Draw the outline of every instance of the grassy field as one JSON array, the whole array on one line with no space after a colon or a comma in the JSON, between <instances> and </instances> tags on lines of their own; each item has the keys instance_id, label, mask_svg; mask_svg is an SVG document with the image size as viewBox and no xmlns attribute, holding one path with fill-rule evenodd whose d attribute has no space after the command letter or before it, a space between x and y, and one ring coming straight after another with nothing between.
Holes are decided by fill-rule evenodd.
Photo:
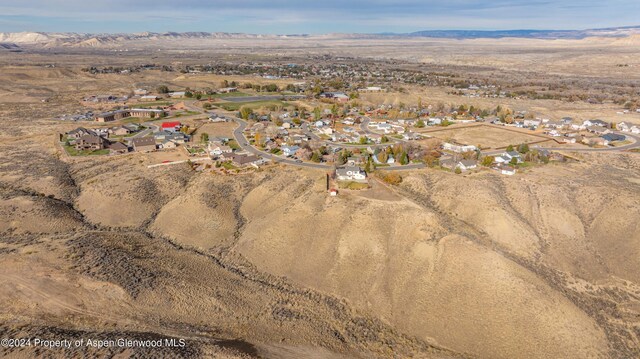
<instances>
[{"instance_id":1,"label":"grassy field","mask_svg":"<svg viewBox=\"0 0 640 359\"><path fill-rule=\"evenodd\" d=\"M253 102L235 103L230 103L218 104L218 106L228 111L237 111L241 108L246 106L251 108L255 110L260 108L274 105L281 106L287 106L287 103L279 100L269 100L267 101L257 101Z\"/></svg>"},{"instance_id":2,"label":"grassy field","mask_svg":"<svg viewBox=\"0 0 640 359\"><path fill-rule=\"evenodd\" d=\"M179 117L195 115L200 114L200 112L194 111L183 111L185 112L181 112L176 114L171 118L179 118Z\"/></svg>"},{"instance_id":3,"label":"grassy field","mask_svg":"<svg viewBox=\"0 0 640 359\"><path fill-rule=\"evenodd\" d=\"M444 141L453 141L464 144L480 146L483 148L498 148L507 146L511 144L529 143L542 140L542 138L523 132L516 131L512 131L496 127L484 126L476 126L472 127L463 127L457 128L455 127L440 131L427 133L430 135L438 138Z\"/></svg>"}]
</instances>

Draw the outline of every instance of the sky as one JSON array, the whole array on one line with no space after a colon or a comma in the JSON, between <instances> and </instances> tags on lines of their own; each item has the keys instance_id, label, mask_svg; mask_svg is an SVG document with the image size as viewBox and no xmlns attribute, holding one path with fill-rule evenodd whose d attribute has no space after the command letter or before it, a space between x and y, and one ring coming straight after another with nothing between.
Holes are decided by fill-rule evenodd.
<instances>
[{"instance_id":1,"label":"sky","mask_svg":"<svg viewBox=\"0 0 640 359\"><path fill-rule=\"evenodd\" d=\"M640 0L440 0L400 0L394 1L372 0L273 0L267 1L249 0L20 0L0 0L0 32L18 32L22 31L100 33L165 32L169 31L180 32L194 31L269 34L368 33L395 32L401 33L425 30L452 30L571 29L586 29L640 25Z\"/></svg>"}]
</instances>

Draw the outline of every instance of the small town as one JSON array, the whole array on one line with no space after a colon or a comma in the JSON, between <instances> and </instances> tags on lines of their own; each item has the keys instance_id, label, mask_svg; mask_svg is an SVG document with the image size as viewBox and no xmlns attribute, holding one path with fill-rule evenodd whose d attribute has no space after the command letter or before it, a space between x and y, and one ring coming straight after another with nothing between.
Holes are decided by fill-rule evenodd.
<instances>
[{"instance_id":1,"label":"small town","mask_svg":"<svg viewBox=\"0 0 640 359\"><path fill-rule=\"evenodd\" d=\"M387 174L378 176L384 181L391 184L401 182L401 171L427 168L445 170L457 174L489 170L510 177L535 166L571 161L564 151L619 151L637 148L640 144L640 127L626 122L612 123L597 119L575 119L568 117L557 119L540 118L526 111L513 111L499 106L491 110L462 105L456 107L425 103L375 106L360 104L360 94L388 92L380 86L364 86L351 93L336 91L317 91L318 84L311 90L301 82L281 88L274 84L255 87L268 92L257 92L252 87L224 80L217 89L170 91L165 85L154 90L136 89L129 95L90 95L81 100L87 107L108 105L114 108L104 113L90 108L85 114L61 116L62 120L72 120L85 125L59 135L61 144L69 156L103 155L122 155L132 153L144 153L154 156L157 162L148 166L163 166L187 162L197 171L232 174L243 173L278 163L286 165L321 169L330 174L331 183L327 182L327 190L334 196L338 189L367 189L368 177L377 172ZM335 81L328 81L327 88L336 88Z\"/></svg>"}]
</instances>

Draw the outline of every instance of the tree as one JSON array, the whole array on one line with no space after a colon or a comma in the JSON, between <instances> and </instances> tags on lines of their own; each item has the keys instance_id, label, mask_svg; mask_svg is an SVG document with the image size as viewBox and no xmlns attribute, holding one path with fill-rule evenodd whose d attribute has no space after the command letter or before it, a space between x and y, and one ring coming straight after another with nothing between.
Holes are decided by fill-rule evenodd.
<instances>
[{"instance_id":1,"label":"tree","mask_svg":"<svg viewBox=\"0 0 640 359\"><path fill-rule=\"evenodd\" d=\"M458 166L457 165L454 171L456 174L461 174L462 172L461 168Z\"/></svg>"},{"instance_id":2,"label":"tree","mask_svg":"<svg viewBox=\"0 0 640 359\"><path fill-rule=\"evenodd\" d=\"M210 110L212 108L212 104L210 103L204 103L203 105L203 109L208 110Z\"/></svg>"},{"instance_id":3,"label":"tree","mask_svg":"<svg viewBox=\"0 0 640 359\"><path fill-rule=\"evenodd\" d=\"M359 140L359 143L363 145L368 143L368 138L365 136L361 136Z\"/></svg>"},{"instance_id":4,"label":"tree","mask_svg":"<svg viewBox=\"0 0 640 359\"><path fill-rule=\"evenodd\" d=\"M202 98L202 94L198 93L195 95L195 97L198 101L199 100Z\"/></svg>"},{"instance_id":5,"label":"tree","mask_svg":"<svg viewBox=\"0 0 640 359\"><path fill-rule=\"evenodd\" d=\"M492 156L484 156L481 162L482 167L483 166L488 167L492 165L494 161L494 157Z\"/></svg>"},{"instance_id":6,"label":"tree","mask_svg":"<svg viewBox=\"0 0 640 359\"><path fill-rule=\"evenodd\" d=\"M527 154L525 153L529 152L529 148L528 144L525 143L518 146L518 152L522 153L523 154Z\"/></svg>"},{"instance_id":7,"label":"tree","mask_svg":"<svg viewBox=\"0 0 640 359\"><path fill-rule=\"evenodd\" d=\"M337 104L333 104L331 108L331 112L335 117L338 113L338 108Z\"/></svg>"},{"instance_id":8,"label":"tree","mask_svg":"<svg viewBox=\"0 0 640 359\"><path fill-rule=\"evenodd\" d=\"M319 151L314 151L311 156L311 159L309 159L313 162L318 163L321 161L321 155L317 152Z\"/></svg>"},{"instance_id":9,"label":"tree","mask_svg":"<svg viewBox=\"0 0 640 359\"><path fill-rule=\"evenodd\" d=\"M200 137L200 141L203 143L207 143L209 140L209 134L205 132L204 132L202 133L201 133Z\"/></svg>"},{"instance_id":10,"label":"tree","mask_svg":"<svg viewBox=\"0 0 640 359\"><path fill-rule=\"evenodd\" d=\"M510 161L509 163L512 165L517 165L518 163L518 159L515 157L513 157Z\"/></svg>"},{"instance_id":11,"label":"tree","mask_svg":"<svg viewBox=\"0 0 640 359\"><path fill-rule=\"evenodd\" d=\"M423 161L425 164L427 166L431 168L435 166L437 164L437 160L435 156L433 156L430 152L423 157Z\"/></svg>"},{"instance_id":12,"label":"tree","mask_svg":"<svg viewBox=\"0 0 640 359\"><path fill-rule=\"evenodd\" d=\"M319 120L321 117L321 111L319 107L315 107L313 110L315 120Z\"/></svg>"},{"instance_id":13,"label":"tree","mask_svg":"<svg viewBox=\"0 0 640 359\"><path fill-rule=\"evenodd\" d=\"M509 145L508 147L507 145L506 151L509 152L513 151L514 149L513 145Z\"/></svg>"},{"instance_id":14,"label":"tree","mask_svg":"<svg viewBox=\"0 0 640 359\"><path fill-rule=\"evenodd\" d=\"M415 127L420 128L421 128L425 127L425 123L424 122L422 119L420 119L416 122Z\"/></svg>"},{"instance_id":15,"label":"tree","mask_svg":"<svg viewBox=\"0 0 640 359\"><path fill-rule=\"evenodd\" d=\"M156 91L161 94L165 94L169 93L169 90L167 86L166 85L162 85L157 87Z\"/></svg>"},{"instance_id":16,"label":"tree","mask_svg":"<svg viewBox=\"0 0 640 359\"><path fill-rule=\"evenodd\" d=\"M407 152L405 152L403 151L400 156L400 164L405 165L407 165L409 162L409 158Z\"/></svg>"},{"instance_id":17,"label":"tree","mask_svg":"<svg viewBox=\"0 0 640 359\"><path fill-rule=\"evenodd\" d=\"M263 145L262 144L262 135L260 133L256 133L254 137L254 143L259 146Z\"/></svg>"},{"instance_id":18,"label":"tree","mask_svg":"<svg viewBox=\"0 0 640 359\"><path fill-rule=\"evenodd\" d=\"M190 91L185 91L185 97L189 98L193 97L193 93Z\"/></svg>"},{"instance_id":19,"label":"tree","mask_svg":"<svg viewBox=\"0 0 640 359\"><path fill-rule=\"evenodd\" d=\"M389 142L389 138L388 137L383 135L380 140L381 143L385 143Z\"/></svg>"},{"instance_id":20,"label":"tree","mask_svg":"<svg viewBox=\"0 0 640 359\"><path fill-rule=\"evenodd\" d=\"M229 87L229 83L228 80L224 79L226 80L221 81L220 86L220 87L225 88Z\"/></svg>"},{"instance_id":21,"label":"tree","mask_svg":"<svg viewBox=\"0 0 640 359\"><path fill-rule=\"evenodd\" d=\"M253 110L250 107L244 106L240 109L240 114L241 118L245 120L249 119L250 115L253 114Z\"/></svg>"},{"instance_id":22,"label":"tree","mask_svg":"<svg viewBox=\"0 0 640 359\"><path fill-rule=\"evenodd\" d=\"M377 155L377 157L378 161L382 163L386 163L388 159L388 155L386 151L380 151Z\"/></svg>"},{"instance_id":23,"label":"tree","mask_svg":"<svg viewBox=\"0 0 640 359\"><path fill-rule=\"evenodd\" d=\"M368 157L365 167L365 172L370 173L371 173L374 167L372 161L371 157Z\"/></svg>"}]
</instances>

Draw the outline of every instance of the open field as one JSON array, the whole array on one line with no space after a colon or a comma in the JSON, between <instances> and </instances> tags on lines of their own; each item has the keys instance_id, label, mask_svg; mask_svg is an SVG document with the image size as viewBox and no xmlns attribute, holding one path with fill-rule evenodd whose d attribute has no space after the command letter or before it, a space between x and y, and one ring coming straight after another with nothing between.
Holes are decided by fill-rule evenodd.
<instances>
[{"instance_id":1,"label":"open field","mask_svg":"<svg viewBox=\"0 0 640 359\"><path fill-rule=\"evenodd\" d=\"M276 106L285 106L289 103L278 100L268 100L266 101L240 102L234 102L220 103L216 105L228 111L237 111L243 107L248 107L255 110L263 107Z\"/></svg>"},{"instance_id":2,"label":"open field","mask_svg":"<svg viewBox=\"0 0 640 359\"><path fill-rule=\"evenodd\" d=\"M222 122L218 123L206 123L198 128L198 133L208 133L210 137L222 137L233 138L233 131L237 126L237 124L233 122Z\"/></svg>"},{"instance_id":3,"label":"open field","mask_svg":"<svg viewBox=\"0 0 640 359\"><path fill-rule=\"evenodd\" d=\"M453 141L458 143L478 146L481 148L504 148L510 145L515 145L523 143L527 143L538 142L546 144L555 142L546 136L529 134L526 133L527 130L516 130L503 127L483 125L477 126L467 126L461 127L451 126L433 131L423 131L424 134L438 138L444 141Z\"/></svg>"}]
</instances>

